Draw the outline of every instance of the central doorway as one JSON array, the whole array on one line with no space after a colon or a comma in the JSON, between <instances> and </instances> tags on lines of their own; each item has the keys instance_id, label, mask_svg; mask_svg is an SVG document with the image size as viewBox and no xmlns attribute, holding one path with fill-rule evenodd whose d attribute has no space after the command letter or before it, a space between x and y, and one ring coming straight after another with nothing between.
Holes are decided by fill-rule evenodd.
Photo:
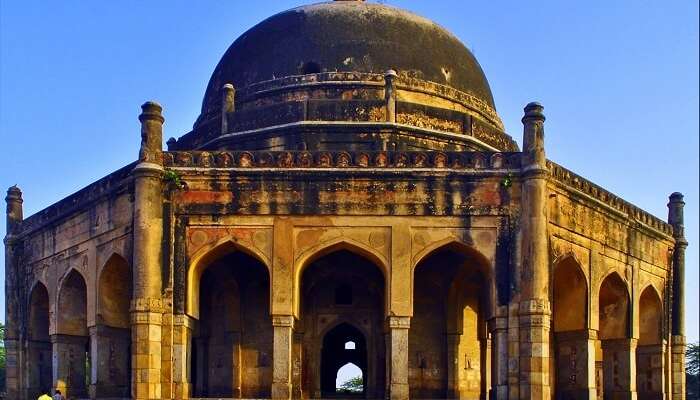
<instances>
[{"instance_id":1,"label":"central doorway","mask_svg":"<svg viewBox=\"0 0 700 400\"><path fill-rule=\"evenodd\" d=\"M355 327L347 323L341 323L326 334L323 340L321 363L321 389L324 397L332 397L336 396L365 398L366 382L364 378L367 374L367 350L364 335ZM345 368L350 365L355 365L361 372L361 386L350 380L357 375L343 376L343 370L352 372L352 368ZM342 382L351 382L346 386L338 384Z\"/></svg>"},{"instance_id":2,"label":"central doorway","mask_svg":"<svg viewBox=\"0 0 700 400\"><path fill-rule=\"evenodd\" d=\"M352 246L344 247L329 251L308 263L301 276L301 318L295 330L300 350L295 359L300 366L298 380L294 385L299 388L299 398L358 398L373 399L384 398L386 363L385 352L384 305L385 281L381 267L364 257L364 253L356 254ZM346 388L337 385L338 377L342 378L348 369L354 366L360 370L361 381L356 379ZM358 378L356 374L344 378Z\"/></svg>"}]
</instances>

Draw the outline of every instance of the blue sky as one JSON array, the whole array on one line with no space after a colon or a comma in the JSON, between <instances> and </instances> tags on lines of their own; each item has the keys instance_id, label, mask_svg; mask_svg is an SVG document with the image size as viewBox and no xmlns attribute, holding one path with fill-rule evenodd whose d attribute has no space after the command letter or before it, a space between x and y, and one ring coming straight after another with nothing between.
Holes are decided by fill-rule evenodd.
<instances>
[{"instance_id":1,"label":"blue sky","mask_svg":"<svg viewBox=\"0 0 700 400\"><path fill-rule=\"evenodd\" d=\"M667 196L676 190L686 194L686 231L690 244L687 255L687 333L690 340L698 341L698 169L698 2L629 0L572 2L554 1L525 2L521 1L391 0L384 3L415 11L448 28L474 52L489 79L499 113L509 133L520 142L522 107L534 99L545 105L548 157L665 220ZM260 0L255 2L213 1L149 1L89 2L73 0L50 2L8 0L0 2L0 141L2 148L0 187L4 190L16 182L25 192L25 216L34 213L137 158L140 139L137 117L141 103L152 98L164 105L166 138L187 133L198 114L206 84L219 58L234 39L250 27L271 14L304 3L300 0Z\"/></svg>"}]
</instances>

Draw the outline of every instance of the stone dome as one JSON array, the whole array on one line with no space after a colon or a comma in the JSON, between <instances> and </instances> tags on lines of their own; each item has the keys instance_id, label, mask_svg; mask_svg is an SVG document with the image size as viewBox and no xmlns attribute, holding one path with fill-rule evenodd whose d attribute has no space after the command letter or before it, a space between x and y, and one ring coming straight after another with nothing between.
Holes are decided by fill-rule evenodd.
<instances>
[{"instance_id":1,"label":"stone dome","mask_svg":"<svg viewBox=\"0 0 700 400\"><path fill-rule=\"evenodd\" d=\"M353 72L382 74L389 69L395 70L399 75L449 86L477 98L495 110L491 90L482 69L473 54L452 34L432 21L401 9L359 1L331 1L291 9L269 17L240 36L228 49L218 64L209 82L203 102L201 115L198 121L203 121L221 112L221 87L230 82L238 91L256 83L284 77L324 72Z\"/></svg>"}]
</instances>

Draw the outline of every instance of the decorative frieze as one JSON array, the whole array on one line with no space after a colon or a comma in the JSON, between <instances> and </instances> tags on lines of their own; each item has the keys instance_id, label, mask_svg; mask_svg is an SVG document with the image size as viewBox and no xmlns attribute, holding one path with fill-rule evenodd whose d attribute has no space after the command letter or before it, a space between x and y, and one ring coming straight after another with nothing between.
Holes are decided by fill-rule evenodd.
<instances>
[{"instance_id":1,"label":"decorative frieze","mask_svg":"<svg viewBox=\"0 0 700 400\"><path fill-rule=\"evenodd\" d=\"M280 168L284 169L299 168L403 168L407 169L420 168L451 169L488 169L511 170L520 168L520 153L478 152L442 152L436 151L414 152L394 152L390 151L376 152L319 151L315 152L303 151L283 151L279 152L257 151L190 151L188 152L165 152L163 155L165 167L184 168Z\"/></svg>"}]
</instances>

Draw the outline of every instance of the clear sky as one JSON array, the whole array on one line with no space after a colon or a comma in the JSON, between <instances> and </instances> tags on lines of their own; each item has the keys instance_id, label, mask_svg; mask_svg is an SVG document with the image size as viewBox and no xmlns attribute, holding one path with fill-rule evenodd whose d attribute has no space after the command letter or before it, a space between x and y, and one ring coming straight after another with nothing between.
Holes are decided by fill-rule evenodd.
<instances>
[{"instance_id":1,"label":"clear sky","mask_svg":"<svg viewBox=\"0 0 700 400\"><path fill-rule=\"evenodd\" d=\"M390 0L385 3L410 10L434 20L452 31L474 52L489 79L499 113L511 135L520 142L522 107L530 101L539 100L545 107L548 157L665 220L668 194L678 190L686 195L686 231L690 244L687 254L687 334L690 340L698 341L698 204L698 133L698 1L690 0L649 1L645 0L540 1ZM221 55L236 37L267 16L306 2L300 0L216 1L115 1L111 2L6 0L0 2L0 184L2 191L16 183L24 190L25 215L32 214L136 159L140 141L138 120L139 106L146 100L155 99L164 106L166 138L187 133L198 114L206 84ZM0 224L0 237L5 235L5 224Z\"/></svg>"}]
</instances>

